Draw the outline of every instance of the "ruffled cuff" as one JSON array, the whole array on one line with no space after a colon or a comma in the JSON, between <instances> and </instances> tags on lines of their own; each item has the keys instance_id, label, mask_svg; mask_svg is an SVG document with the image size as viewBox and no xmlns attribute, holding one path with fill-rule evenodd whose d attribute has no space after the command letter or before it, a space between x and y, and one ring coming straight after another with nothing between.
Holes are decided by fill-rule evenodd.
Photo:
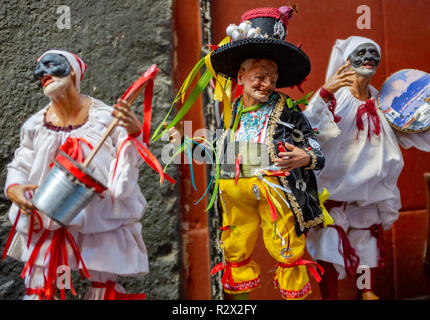
<instances>
[{"instance_id":1,"label":"ruffled cuff","mask_svg":"<svg viewBox=\"0 0 430 320\"><path fill-rule=\"evenodd\" d=\"M337 127L334 115L330 110L330 106L331 102L325 102L323 98L318 94L313 105L313 112L315 113L325 120L331 120Z\"/></svg>"},{"instance_id":2,"label":"ruffled cuff","mask_svg":"<svg viewBox=\"0 0 430 320\"><path fill-rule=\"evenodd\" d=\"M430 152L430 131L417 133L404 133L397 130L394 130L395 133L398 141L401 146L406 149L413 147L423 151Z\"/></svg>"},{"instance_id":3,"label":"ruffled cuff","mask_svg":"<svg viewBox=\"0 0 430 320\"><path fill-rule=\"evenodd\" d=\"M234 263L226 261L226 265L224 267L223 276L221 281L225 292L229 294L238 294L252 291L254 289L260 286L261 282L260 275L260 269L257 263L249 258L243 261Z\"/></svg>"},{"instance_id":4,"label":"ruffled cuff","mask_svg":"<svg viewBox=\"0 0 430 320\"><path fill-rule=\"evenodd\" d=\"M128 136L134 139L137 139L141 134L142 136L142 130L140 130L140 131L133 134L129 134ZM143 138L144 137L140 138L143 139Z\"/></svg>"},{"instance_id":5,"label":"ruffled cuff","mask_svg":"<svg viewBox=\"0 0 430 320\"><path fill-rule=\"evenodd\" d=\"M142 158L139 154L135 145L131 139L131 141L129 140L122 151L121 150L122 155L119 156L123 159L120 161L126 161L130 163L131 164L135 164L138 168L144 161ZM143 135L142 130L132 135L128 135L128 137L137 141L138 142L146 145L143 141Z\"/></svg>"},{"instance_id":6,"label":"ruffled cuff","mask_svg":"<svg viewBox=\"0 0 430 320\"><path fill-rule=\"evenodd\" d=\"M324 88L321 88L319 92L319 96L324 99L324 98L329 99L328 105L327 106L333 117L334 122L337 123L341 120L341 117L335 114L335 110L337 103L336 99L334 95Z\"/></svg>"},{"instance_id":7,"label":"ruffled cuff","mask_svg":"<svg viewBox=\"0 0 430 320\"><path fill-rule=\"evenodd\" d=\"M325 162L325 158L321 153L319 150L308 148L307 150L303 150L310 156L310 161L309 165L304 169L311 170L320 170L324 168Z\"/></svg>"},{"instance_id":8,"label":"ruffled cuff","mask_svg":"<svg viewBox=\"0 0 430 320\"><path fill-rule=\"evenodd\" d=\"M282 297L287 300L302 300L312 292L311 287L305 266L301 265L302 266L297 266L285 268L280 266L279 265L276 271L274 281L275 288L278 288Z\"/></svg>"},{"instance_id":9,"label":"ruffled cuff","mask_svg":"<svg viewBox=\"0 0 430 320\"><path fill-rule=\"evenodd\" d=\"M316 129L319 132L318 137L318 141L322 144L329 140L338 136L341 132L338 126L335 121L333 114L329 111L329 104L324 101L318 93L312 99L309 105L304 112L304 114L311 124L312 128Z\"/></svg>"},{"instance_id":10,"label":"ruffled cuff","mask_svg":"<svg viewBox=\"0 0 430 320\"><path fill-rule=\"evenodd\" d=\"M315 154L312 150L305 150L305 151L310 157L310 162L308 167L305 167L305 169L311 170L315 170L317 166L317 160L318 160L316 155Z\"/></svg>"}]
</instances>

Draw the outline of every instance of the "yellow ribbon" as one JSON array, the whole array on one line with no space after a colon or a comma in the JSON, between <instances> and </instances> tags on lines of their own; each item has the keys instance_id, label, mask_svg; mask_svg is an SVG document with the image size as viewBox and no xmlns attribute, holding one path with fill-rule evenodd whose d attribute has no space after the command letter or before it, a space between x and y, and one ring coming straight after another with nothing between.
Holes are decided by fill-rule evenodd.
<instances>
[{"instance_id":1,"label":"yellow ribbon","mask_svg":"<svg viewBox=\"0 0 430 320\"><path fill-rule=\"evenodd\" d=\"M227 95L231 102L232 92L232 81L231 79L227 79L226 81L225 88Z\"/></svg>"},{"instance_id":2,"label":"yellow ribbon","mask_svg":"<svg viewBox=\"0 0 430 320\"><path fill-rule=\"evenodd\" d=\"M326 188L324 188L320 194L319 192L318 198L320 203L320 207L323 213L323 227L325 228L329 225L335 224L332 218L326 208L325 208L323 203L328 199L330 194Z\"/></svg>"},{"instance_id":3,"label":"yellow ribbon","mask_svg":"<svg viewBox=\"0 0 430 320\"><path fill-rule=\"evenodd\" d=\"M225 87L225 83L227 79L223 77L217 76L216 79L216 81L214 95L214 100L219 101L223 101L223 95L222 88Z\"/></svg>"},{"instance_id":4,"label":"yellow ribbon","mask_svg":"<svg viewBox=\"0 0 430 320\"><path fill-rule=\"evenodd\" d=\"M231 83L221 76L216 74L213 68L211 61L211 57L212 51L207 55L205 57L205 64L207 68L211 73L216 80L216 86L214 94L215 100L221 100L220 97L222 96L223 105L224 121L225 129L230 125L231 117L231 101L229 96L226 92L226 87L230 87L231 92ZM226 36L217 46L222 46L230 41L230 37Z\"/></svg>"}]
</instances>

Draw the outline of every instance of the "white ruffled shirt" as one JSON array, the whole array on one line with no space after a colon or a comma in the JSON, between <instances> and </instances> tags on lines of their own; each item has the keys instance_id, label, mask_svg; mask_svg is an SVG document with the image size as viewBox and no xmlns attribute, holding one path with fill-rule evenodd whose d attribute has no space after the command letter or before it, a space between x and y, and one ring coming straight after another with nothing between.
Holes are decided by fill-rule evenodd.
<instances>
[{"instance_id":1,"label":"white ruffled shirt","mask_svg":"<svg viewBox=\"0 0 430 320\"><path fill-rule=\"evenodd\" d=\"M140 222L147 204L138 184L139 166L143 162L131 141L127 142L120 155L115 177L112 179L113 171L118 150L121 144L128 135L124 128L117 126L102 146L89 166L89 170L96 179L108 187L103 198L97 196L72 220L68 230L74 237L79 247L84 262L89 270L125 275L141 275L148 272L148 261L146 248L142 238L142 227ZM68 137L83 138L93 146L97 144L113 119L112 114L113 108L92 97L92 102L87 121L81 126L68 132L51 130L44 122L47 106L29 118L21 128L19 148L15 151L14 158L7 167L8 171L5 190L12 184L29 184L40 185L49 172L49 166ZM29 249L26 245L29 220L29 216L21 214L17 227L17 233L8 252L13 258L23 261L27 261L37 240L42 232L34 234ZM55 230L62 226L41 213L44 229ZM43 260L49 241L45 241L36 261L36 265L41 266L45 264ZM14 203L9 210L9 220L14 223L19 209ZM73 253L69 250L70 267L77 269ZM81 143L85 155L89 154L89 148ZM143 139L141 135L135 139Z\"/></svg>"},{"instance_id":2,"label":"white ruffled shirt","mask_svg":"<svg viewBox=\"0 0 430 320\"><path fill-rule=\"evenodd\" d=\"M366 206L376 204L381 215L386 212L392 219L387 217L388 221L383 221L384 227L389 227L395 220L401 207L400 193L396 183L404 164L399 144L406 149L414 146L425 151L430 151L430 131L424 133L406 134L392 129L382 113L377 107L377 113L380 119L381 131L377 137L374 133L374 125L370 120L370 142L368 138L368 127L367 114L363 115L364 130L360 131L357 138L356 114L358 107L366 102L356 99L351 93L349 87L343 87L335 93L337 104L335 113L342 118L339 123L335 123L328 106L320 96L318 92L314 95L304 113L313 127L319 129L318 141L321 145L321 149L326 159L325 167L317 175L319 188L326 188L330 193L330 199L340 201L353 202L359 206ZM378 91L370 85L371 99L377 99Z\"/></svg>"}]
</instances>

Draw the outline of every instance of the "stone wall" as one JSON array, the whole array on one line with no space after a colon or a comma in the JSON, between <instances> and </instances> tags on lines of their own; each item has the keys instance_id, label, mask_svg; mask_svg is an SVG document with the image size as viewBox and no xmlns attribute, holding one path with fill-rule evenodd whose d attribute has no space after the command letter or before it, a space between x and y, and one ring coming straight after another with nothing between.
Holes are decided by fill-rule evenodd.
<instances>
[{"instance_id":1,"label":"stone wall","mask_svg":"<svg viewBox=\"0 0 430 320\"><path fill-rule=\"evenodd\" d=\"M155 80L152 129L158 125L170 106L172 100L171 73L172 31L171 16L172 0L125 0L121 1L107 0L72 1L68 0L35 1L25 0L5 0L0 7L0 48L1 52L0 67L0 141L0 244L2 249L11 226L7 214L10 203L3 194L6 171L6 164L10 162L19 142L19 130L25 119L49 102L34 82L32 75L37 57L48 49L64 49L78 54L89 65L81 86L82 92L112 104L116 101L133 81L139 77L151 64L157 64L161 71ZM177 188L167 182L160 188L158 176L147 165L143 165L139 182L149 206L142 220L144 240L147 246L150 262L150 273L144 277L134 278L121 278L120 282L128 292L145 292L149 299L179 299L180 269L177 201L178 197ZM20 299L24 291L23 281L19 277L23 264L7 258L0 262L0 299ZM79 281L79 276L73 275L79 297L84 294L88 282ZM70 8L70 29L67 28L67 21L63 19L65 11L56 11L63 5ZM141 119L143 97L139 97L133 108ZM150 148L159 159L162 142L157 142ZM175 166L167 172L176 178Z\"/></svg>"}]
</instances>

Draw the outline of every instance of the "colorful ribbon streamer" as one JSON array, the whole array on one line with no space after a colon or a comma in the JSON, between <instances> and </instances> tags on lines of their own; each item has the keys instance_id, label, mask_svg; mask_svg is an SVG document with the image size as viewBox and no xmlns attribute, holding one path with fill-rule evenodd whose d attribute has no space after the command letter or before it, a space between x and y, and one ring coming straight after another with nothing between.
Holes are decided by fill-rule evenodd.
<instances>
[{"instance_id":1,"label":"colorful ribbon streamer","mask_svg":"<svg viewBox=\"0 0 430 320\"><path fill-rule=\"evenodd\" d=\"M210 58L213 50L204 57L200 59L190 72L181 86L168 112L161 123L156 129L151 139L151 143L157 140L171 128L175 126L185 115L190 109L198 97L208 85L213 76L217 81L217 85L220 85L220 79L213 70ZM184 103L185 95L191 84L201 69L205 64L207 68L187 98ZM163 123L165 123L173 110L173 108L180 99L182 102L182 106L178 111L173 120L163 129ZM226 115L227 109L231 112L230 102L224 89L224 85L221 85L220 88L214 91L221 90L225 98L224 109L224 115ZM226 37L217 45L220 46L230 41L230 37Z\"/></svg>"},{"instance_id":2,"label":"colorful ribbon streamer","mask_svg":"<svg viewBox=\"0 0 430 320\"><path fill-rule=\"evenodd\" d=\"M327 209L325 208L324 203L328 198L329 198L330 194L326 188L322 188L324 189L318 194L319 204L320 202L320 207L322 211L323 215L323 227L325 228L330 225L332 225L335 223L334 222Z\"/></svg>"},{"instance_id":3,"label":"colorful ribbon streamer","mask_svg":"<svg viewBox=\"0 0 430 320\"><path fill-rule=\"evenodd\" d=\"M154 80L159 71L158 67L156 65L152 65L148 70L127 89L121 98L123 100L134 100L136 96L140 93L140 89L147 83L145 89L143 112L143 120L141 130L143 137L143 143L135 139L137 137L129 135L121 144L117 153L112 178L114 179L121 153L125 145L129 141L131 140L139 154L150 167L160 175L160 184L163 184L164 180L165 179L172 183L176 183L176 181L164 172L158 160L150 151L147 147L149 145L150 127L152 112L152 104Z\"/></svg>"},{"instance_id":4,"label":"colorful ribbon streamer","mask_svg":"<svg viewBox=\"0 0 430 320\"><path fill-rule=\"evenodd\" d=\"M61 154L57 154L56 161L62 166L71 174L77 179L84 184L89 188L93 188L98 194L102 194L106 189L106 187L100 184L90 176L86 174L71 161L67 158Z\"/></svg>"},{"instance_id":5,"label":"colorful ribbon streamer","mask_svg":"<svg viewBox=\"0 0 430 320\"><path fill-rule=\"evenodd\" d=\"M212 182L215 170L215 184L212 195L210 199L209 203L205 211L208 211L212 206L216 198L216 195L218 191L219 182L219 178L220 172L218 159L216 151L212 145L206 138L200 137L189 138L185 135L184 141L181 145L175 152L166 164L163 170L165 171L172 161L187 148L192 149L190 144L195 144L207 150L203 143L199 143L195 140L200 140L204 142L208 146L212 149L207 153L210 159L212 168L211 169L212 173L211 174L211 179L205 192L195 204L195 205L201 201L209 190ZM192 166L192 159L190 159L191 172L193 171ZM215 162L210 155L210 153L213 153ZM194 179L191 175L192 182L194 185Z\"/></svg>"},{"instance_id":6,"label":"colorful ribbon streamer","mask_svg":"<svg viewBox=\"0 0 430 320\"><path fill-rule=\"evenodd\" d=\"M275 265L282 268L288 268L303 265L307 267L315 279L318 283L321 281L321 277L324 273L325 272L323 268L317 263L313 261L305 260L301 258L296 261L290 264L284 263L279 263ZM276 276L275 281L277 281L277 277ZM318 272L319 270L320 274Z\"/></svg>"},{"instance_id":7,"label":"colorful ribbon streamer","mask_svg":"<svg viewBox=\"0 0 430 320\"><path fill-rule=\"evenodd\" d=\"M250 262L250 257L240 262L232 262L226 261L225 265L221 262L215 266L211 269L211 276L215 274L220 271L224 270L221 281L224 287L227 284L232 287L236 287L236 284L233 279L232 275L231 268L238 268L247 264Z\"/></svg>"}]
</instances>

